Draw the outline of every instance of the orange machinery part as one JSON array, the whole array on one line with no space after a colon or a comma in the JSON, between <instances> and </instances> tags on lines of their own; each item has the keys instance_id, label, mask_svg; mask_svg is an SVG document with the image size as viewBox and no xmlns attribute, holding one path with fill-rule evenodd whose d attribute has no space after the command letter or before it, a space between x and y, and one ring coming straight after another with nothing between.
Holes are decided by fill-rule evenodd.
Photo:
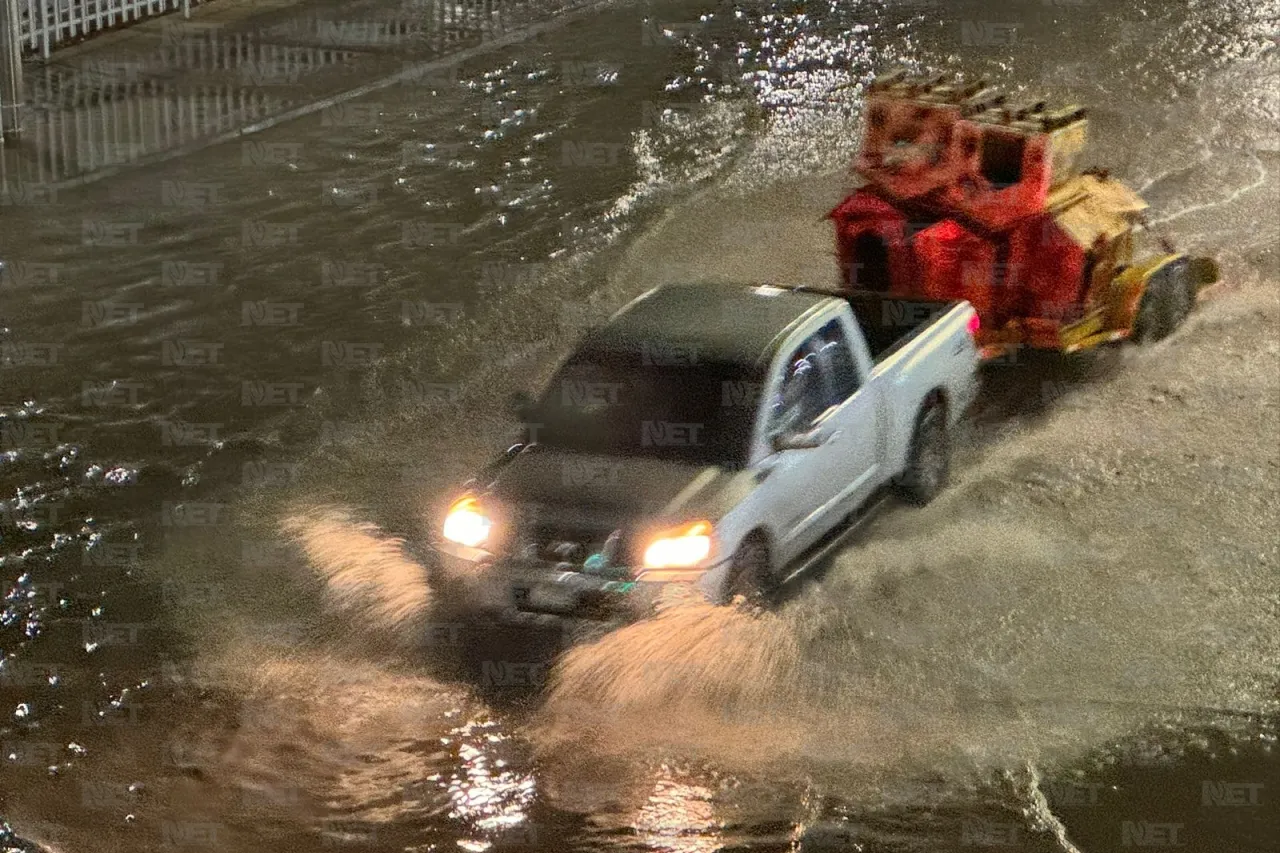
<instances>
[{"instance_id":1,"label":"orange machinery part","mask_svg":"<svg viewBox=\"0 0 1280 853\"><path fill-rule=\"evenodd\" d=\"M996 315L998 283L996 279L997 246L950 219L945 219L917 233L914 243L914 252L918 263L919 279L916 285L900 291L903 295L918 295L931 299L965 299L972 303L987 329L1000 321Z\"/></svg>"},{"instance_id":2,"label":"orange machinery part","mask_svg":"<svg viewBox=\"0 0 1280 853\"><path fill-rule=\"evenodd\" d=\"M1006 232L984 237L951 218L928 224L908 221L902 212L868 188L855 192L831 213L836 225L838 253L847 284L858 289L869 286L862 277L868 265L858 252L866 249L866 238L873 237L884 247L888 270L887 292L907 298L965 299L972 303L982 320L984 335L996 333L1009 319L1023 319L1050 330L1081 317L1086 294L1083 284L1084 250L1065 234L1051 215L1042 213L1024 218Z\"/></svg>"},{"instance_id":3,"label":"orange machinery part","mask_svg":"<svg viewBox=\"0 0 1280 853\"><path fill-rule=\"evenodd\" d=\"M1045 134L1022 135L1008 132L981 122L961 120L955 123L951 157L957 161L950 171L956 176L942 191L942 201L946 208L957 212L996 232L1005 231L1018 221L1043 211L1051 183L1052 173L1049 151L1050 137ZM1020 139L1023 146L1018 183L1003 187L992 183L982 175L981 152L984 138L1007 137L1010 141Z\"/></svg>"}]
</instances>

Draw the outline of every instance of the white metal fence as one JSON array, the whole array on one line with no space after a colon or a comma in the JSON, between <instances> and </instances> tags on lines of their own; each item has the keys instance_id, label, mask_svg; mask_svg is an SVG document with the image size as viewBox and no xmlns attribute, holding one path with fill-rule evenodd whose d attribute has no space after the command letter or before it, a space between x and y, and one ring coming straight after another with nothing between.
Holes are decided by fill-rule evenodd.
<instances>
[{"instance_id":1,"label":"white metal fence","mask_svg":"<svg viewBox=\"0 0 1280 853\"><path fill-rule=\"evenodd\" d=\"M495 37L522 23L519 14L526 0L416 0L419 15L379 21L333 21L331 10L314 12L264 30L244 32L176 20L174 37L125 57L95 55L27 65L25 79L27 106L22 146L0 147L0 209L13 204L37 204L50 195L49 186L104 168L130 164L148 156L192 144L286 111L318 91L305 83L312 74L321 79L353 62L362 51L411 45L441 56L470 42ZM95 4L72 0L17 0L20 9L40 5L63 10L61 30L46 35L51 46L86 32L69 26L68 5L96 13ZM140 16L182 8L182 0L156 0L112 5L136 8ZM33 31L24 17L23 46L44 45L45 31Z\"/></svg>"},{"instance_id":2,"label":"white metal fence","mask_svg":"<svg viewBox=\"0 0 1280 853\"><path fill-rule=\"evenodd\" d=\"M37 204L50 197L47 185L81 174L108 167L128 165L149 154L176 148L272 115L288 107L290 102L269 92L249 90L239 86L205 87L193 92L168 91L149 81L124 86L126 96L56 111L35 111L27 118L25 133L34 155L15 162L0 156L0 207L16 204Z\"/></svg>"},{"instance_id":3,"label":"white metal fence","mask_svg":"<svg viewBox=\"0 0 1280 853\"><path fill-rule=\"evenodd\" d=\"M78 39L94 32L159 14L181 10L185 16L189 16L191 6L196 5L203 0L19 0L20 34L23 48L30 52L39 52L47 59L53 49L63 42Z\"/></svg>"},{"instance_id":4,"label":"white metal fence","mask_svg":"<svg viewBox=\"0 0 1280 853\"><path fill-rule=\"evenodd\" d=\"M148 155L183 146L273 115L293 106L305 93L289 85L310 74L344 66L353 59L354 52L324 47L302 47L254 42L248 37L221 38L216 31L183 47L197 47L193 55L181 50L129 61L87 61L70 70L48 65L33 69L26 82L33 106L26 118L25 136L28 142L23 158L0 157L0 208L26 197L41 198L35 188L106 167L126 165ZM209 78L192 87L176 88L156 77L154 71L175 67L222 73L222 80Z\"/></svg>"}]
</instances>

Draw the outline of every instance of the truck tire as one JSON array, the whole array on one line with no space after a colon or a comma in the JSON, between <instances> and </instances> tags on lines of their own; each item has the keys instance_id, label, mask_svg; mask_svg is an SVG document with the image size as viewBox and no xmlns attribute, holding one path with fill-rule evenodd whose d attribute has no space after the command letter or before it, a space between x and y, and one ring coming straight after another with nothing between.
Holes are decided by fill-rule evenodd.
<instances>
[{"instance_id":1,"label":"truck tire","mask_svg":"<svg viewBox=\"0 0 1280 853\"><path fill-rule=\"evenodd\" d=\"M1132 339L1138 344L1151 344L1162 340L1174 332L1190 313L1195 303L1196 291L1186 259L1179 259L1166 265L1155 273L1148 282L1135 319Z\"/></svg>"},{"instance_id":2,"label":"truck tire","mask_svg":"<svg viewBox=\"0 0 1280 853\"><path fill-rule=\"evenodd\" d=\"M916 506L925 506L944 488L949 478L951 449L947 421L947 409L941 400L935 398L925 403L916 421L906 467L898 479L896 486L900 497Z\"/></svg>"},{"instance_id":3,"label":"truck tire","mask_svg":"<svg viewBox=\"0 0 1280 853\"><path fill-rule=\"evenodd\" d=\"M728 602L732 602L737 596L742 596L750 606L765 607L773 602L776 591L776 582L772 571L768 541L761 535L755 532L747 536L734 554L729 571Z\"/></svg>"}]
</instances>

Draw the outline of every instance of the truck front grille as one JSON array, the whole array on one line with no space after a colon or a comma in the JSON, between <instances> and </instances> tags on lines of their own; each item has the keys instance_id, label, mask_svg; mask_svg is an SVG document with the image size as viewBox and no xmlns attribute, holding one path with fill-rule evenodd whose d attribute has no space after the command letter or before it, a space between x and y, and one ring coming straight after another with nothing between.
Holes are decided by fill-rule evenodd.
<instances>
[{"instance_id":1,"label":"truck front grille","mask_svg":"<svg viewBox=\"0 0 1280 853\"><path fill-rule=\"evenodd\" d=\"M529 525L525 529L520 544L522 556L550 563L569 563L576 569L581 569L587 558L602 551L613 530L572 527L542 523ZM627 556L625 536L618 551L617 563L626 563Z\"/></svg>"},{"instance_id":2,"label":"truck front grille","mask_svg":"<svg viewBox=\"0 0 1280 853\"><path fill-rule=\"evenodd\" d=\"M538 559L560 562L569 562L579 566L589 555L600 552L608 537L609 531L584 530L540 525L532 531L531 542L537 550Z\"/></svg>"}]
</instances>

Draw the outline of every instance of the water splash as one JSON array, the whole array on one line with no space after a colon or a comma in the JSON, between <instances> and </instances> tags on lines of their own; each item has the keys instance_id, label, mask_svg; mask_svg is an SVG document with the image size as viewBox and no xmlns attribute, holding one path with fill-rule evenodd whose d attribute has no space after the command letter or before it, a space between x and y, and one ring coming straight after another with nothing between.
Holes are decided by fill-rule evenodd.
<instances>
[{"instance_id":1,"label":"water splash","mask_svg":"<svg viewBox=\"0 0 1280 853\"><path fill-rule=\"evenodd\" d=\"M771 706L776 698L769 687L797 665L801 648L779 615L770 613L745 614L738 610L699 603L685 603L666 610L652 620L627 626L598 640L586 653L568 656L556 671L553 690L559 699L569 698L595 704L628 707L661 707L677 711L684 710L701 695L714 694L722 711L732 713Z\"/></svg>"},{"instance_id":2,"label":"water splash","mask_svg":"<svg viewBox=\"0 0 1280 853\"><path fill-rule=\"evenodd\" d=\"M310 566L323 581L328 599L338 610L367 617L371 627L389 630L406 637L429 609L432 598L424 567L407 555L404 539L386 535L374 523L358 520L350 509L332 505L321 505L294 510L280 521L280 530L302 548Z\"/></svg>"}]
</instances>

